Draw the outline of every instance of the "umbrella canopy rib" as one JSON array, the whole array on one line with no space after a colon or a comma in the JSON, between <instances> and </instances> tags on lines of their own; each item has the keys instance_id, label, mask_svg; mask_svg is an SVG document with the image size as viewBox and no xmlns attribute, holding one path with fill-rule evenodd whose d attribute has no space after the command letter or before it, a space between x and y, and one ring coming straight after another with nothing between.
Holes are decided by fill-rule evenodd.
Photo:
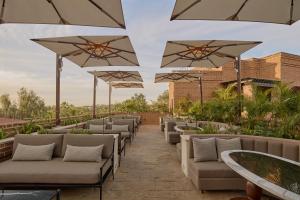
<instances>
[{"instance_id":1,"label":"umbrella canopy rib","mask_svg":"<svg viewBox=\"0 0 300 200\"><path fill-rule=\"evenodd\" d=\"M106 82L127 81L128 82L143 82L143 80L141 76L138 71L91 71L88 73L90 73L101 79Z\"/></svg>"},{"instance_id":2,"label":"umbrella canopy rib","mask_svg":"<svg viewBox=\"0 0 300 200\"><path fill-rule=\"evenodd\" d=\"M170 82L190 82L199 81L200 77L202 76L201 73L192 72L192 71L190 72L181 72L163 73L157 73L155 76L155 83Z\"/></svg>"},{"instance_id":3,"label":"umbrella canopy rib","mask_svg":"<svg viewBox=\"0 0 300 200\"><path fill-rule=\"evenodd\" d=\"M209 20L232 21L239 21L258 22L271 23L284 24L291 25L300 19L300 0L263 0L265 1L257 0L229 0L225 1L219 0L176 0L176 1L171 18L171 20Z\"/></svg>"},{"instance_id":4,"label":"umbrella canopy rib","mask_svg":"<svg viewBox=\"0 0 300 200\"><path fill-rule=\"evenodd\" d=\"M97 8L107 16L113 21L121 27L123 28L127 28L124 26L126 25L120 22L108 12L99 5L92 0L89 0L89 2L90 2Z\"/></svg>"},{"instance_id":5,"label":"umbrella canopy rib","mask_svg":"<svg viewBox=\"0 0 300 200\"><path fill-rule=\"evenodd\" d=\"M111 87L118 88L144 88L142 83L125 82L124 82L115 82L111 84L113 86Z\"/></svg>"}]
</instances>

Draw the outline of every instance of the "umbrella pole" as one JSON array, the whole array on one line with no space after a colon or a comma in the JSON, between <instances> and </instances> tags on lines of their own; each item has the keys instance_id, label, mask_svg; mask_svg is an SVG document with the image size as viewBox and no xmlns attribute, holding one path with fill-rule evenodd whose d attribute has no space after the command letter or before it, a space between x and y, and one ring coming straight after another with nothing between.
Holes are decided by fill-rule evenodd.
<instances>
[{"instance_id":1,"label":"umbrella pole","mask_svg":"<svg viewBox=\"0 0 300 200\"><path fill-rule=\"evenodd\" d=\"M93 95L93 109L92 113L94 120L96 117L96 92L97 82L97 78L95 74L94 76L94 80Z\"/></svg>"},{"instance_id":2,"label":"umbrella pole","mask_svg":"<svg viewBox=\"0 0 300 200\"><path fill-rule=\"evenodd\" d=\"M62 67L62 59L61 55L57 54L56 57L56 124L57 126L60 125L61 122L60 117L60 78Z\"/></svg>"},{"instance_id":3,"label":"umbrella pole","mask_svg":"<svg viewBox=\"0 0 300 200\"><path fill-rule=\"evenodd\" d=\"M111 100L112 90L112 86L110 81L109 84L109 116L111 116Z\"/></svg>"},{"instance_id":4,"label":"umbrella pole","mask_svg":"<svg viewBox=\"0 0 300 200\"><path fill-rule=\"evenodd\" d=\"M203 88L202 77L199 77L199 81L200 95L201 109L202 111L203 109Z\"/></svg>"},{"instance_id":5,"label":"umbrella pole","mask_svg":"<svg viewBox=\"0 0 300 200\"><path fill-rule=\"evenodd\" d=\"M241 118L242 106L242 102L241 97L242 99L242 93L241 95L242 91L241 78L241 60L240 56L236 58L236 62L237 76L237 81L238 97L238 122L241 123Z\"/></svg>"}]
</instances>

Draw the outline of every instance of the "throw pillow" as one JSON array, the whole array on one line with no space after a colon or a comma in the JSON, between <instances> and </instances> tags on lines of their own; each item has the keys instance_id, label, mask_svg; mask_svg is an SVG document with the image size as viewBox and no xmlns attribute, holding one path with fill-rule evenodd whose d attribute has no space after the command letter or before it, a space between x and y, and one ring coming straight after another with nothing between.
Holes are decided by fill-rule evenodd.
<instances>
[{"instance_id":1,"label":"throw pillow","mask_svg":"<svg viewBox=\"0 0 300 200\"><path fill-rule=\"evenodd\" d=\"M65 162L101 162L102 158L102 153L104 145L94 146L84 146L86 147L81 146L77 146L67 145L65 154L63 160Z\"/></svg>"},{"instance_id":2,"label":"throw pillow","mask_svg":"<svg viewBox=\"0 0 300 200\"><path fill-rule=\"evenodd\" d=\"M218 157L217 158L216 142L215 138L211 138L205 139L194 138L193 141L194 159L195 162L212 161L217 161Z\"/></svg>"},{"instance_id":3,"label":"throw pillow","mask_svg":"<svg viewBox=\"0 0 300 200\"><path fill-rule=\"evenodd\" d=\"M220 162L222 161L221 154L223 151L232 150L241 150L241 142L240 138L227 139L223 139L217 138L217 145L218 155L218 159Z\"/></svg>"},{"instance_id":4,"label":"throw pillow","mask_svg":"<svg viewBox=\"0 0 300 200\"><path fill-rule=\"evenodd\" d=\"M55 145L54 143L46 145L38 145L34 146L30 145L24 145L19 143L17 146L17 147L12 158L13 161L48 161L52 159L52 156L54 151Z\"/></svg>"},{"instance_id":5,"label":"throw pillow","mask_svg":"<svg viewBox=\"0 0 300 200\"><path fill-rule=\"evenodd\" d=\"M105 125L98 125L90 124L89 126L89 130L96 131L104 131L102 130L106 128Z\"/></svg>"}]
</instances>

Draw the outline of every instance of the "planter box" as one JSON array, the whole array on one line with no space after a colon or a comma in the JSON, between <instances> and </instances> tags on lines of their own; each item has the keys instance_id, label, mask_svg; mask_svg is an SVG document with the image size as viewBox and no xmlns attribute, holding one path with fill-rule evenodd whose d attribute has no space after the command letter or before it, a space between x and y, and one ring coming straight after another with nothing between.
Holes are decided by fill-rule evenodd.
<instances>
[{"instance_id":1,"label":"planter box","mask_svg":"<svg viewBox=\"0 0 300 200\"><path fill-rule=\"evenodd\" d=\"M200 131L204 129L201 128L188 126L175 126L174 130L175 129L178 132L182 134L180 135L185 135L196 134L200 132Z\"/></svg>"}]
</instances>

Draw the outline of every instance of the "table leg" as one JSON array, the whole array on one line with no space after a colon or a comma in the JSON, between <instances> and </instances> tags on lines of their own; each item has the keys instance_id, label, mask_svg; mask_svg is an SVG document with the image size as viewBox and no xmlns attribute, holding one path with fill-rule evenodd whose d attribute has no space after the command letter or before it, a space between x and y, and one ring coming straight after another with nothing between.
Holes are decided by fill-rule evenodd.
<instances>
[{"instance_id":1,"label":"table leg","mask_svg":"<svg viewBox=\"0 0 300 200\"><path fill-rule=\"evenodd\" d=\"M248 181L246 185L246 192L249 199L254 200L260 200L262 195L262 189L256 185Z\"/></svg>"},{"instance_id":2,"label":"table leg","mask_svg":"<svg viewBox=\"0 0 300 200\"><path fill-rule=\"evenodd\" d=\"M246 195L248 196L243 197L239 197L231 198L231 200L261 200L262 193L262 189L256 185L248 181L247 180L246 187Z\"/></svg>"},{"instance_id":3,"label":"table leg","mask_svg":"<svg viewBox=\"0 0 300 200\"><path fill-rule=\"evenodd\" d=\"M56 195L56 200L60 200L61 191L62 190L58 189Z\"/></svg>"}]
</instances>

